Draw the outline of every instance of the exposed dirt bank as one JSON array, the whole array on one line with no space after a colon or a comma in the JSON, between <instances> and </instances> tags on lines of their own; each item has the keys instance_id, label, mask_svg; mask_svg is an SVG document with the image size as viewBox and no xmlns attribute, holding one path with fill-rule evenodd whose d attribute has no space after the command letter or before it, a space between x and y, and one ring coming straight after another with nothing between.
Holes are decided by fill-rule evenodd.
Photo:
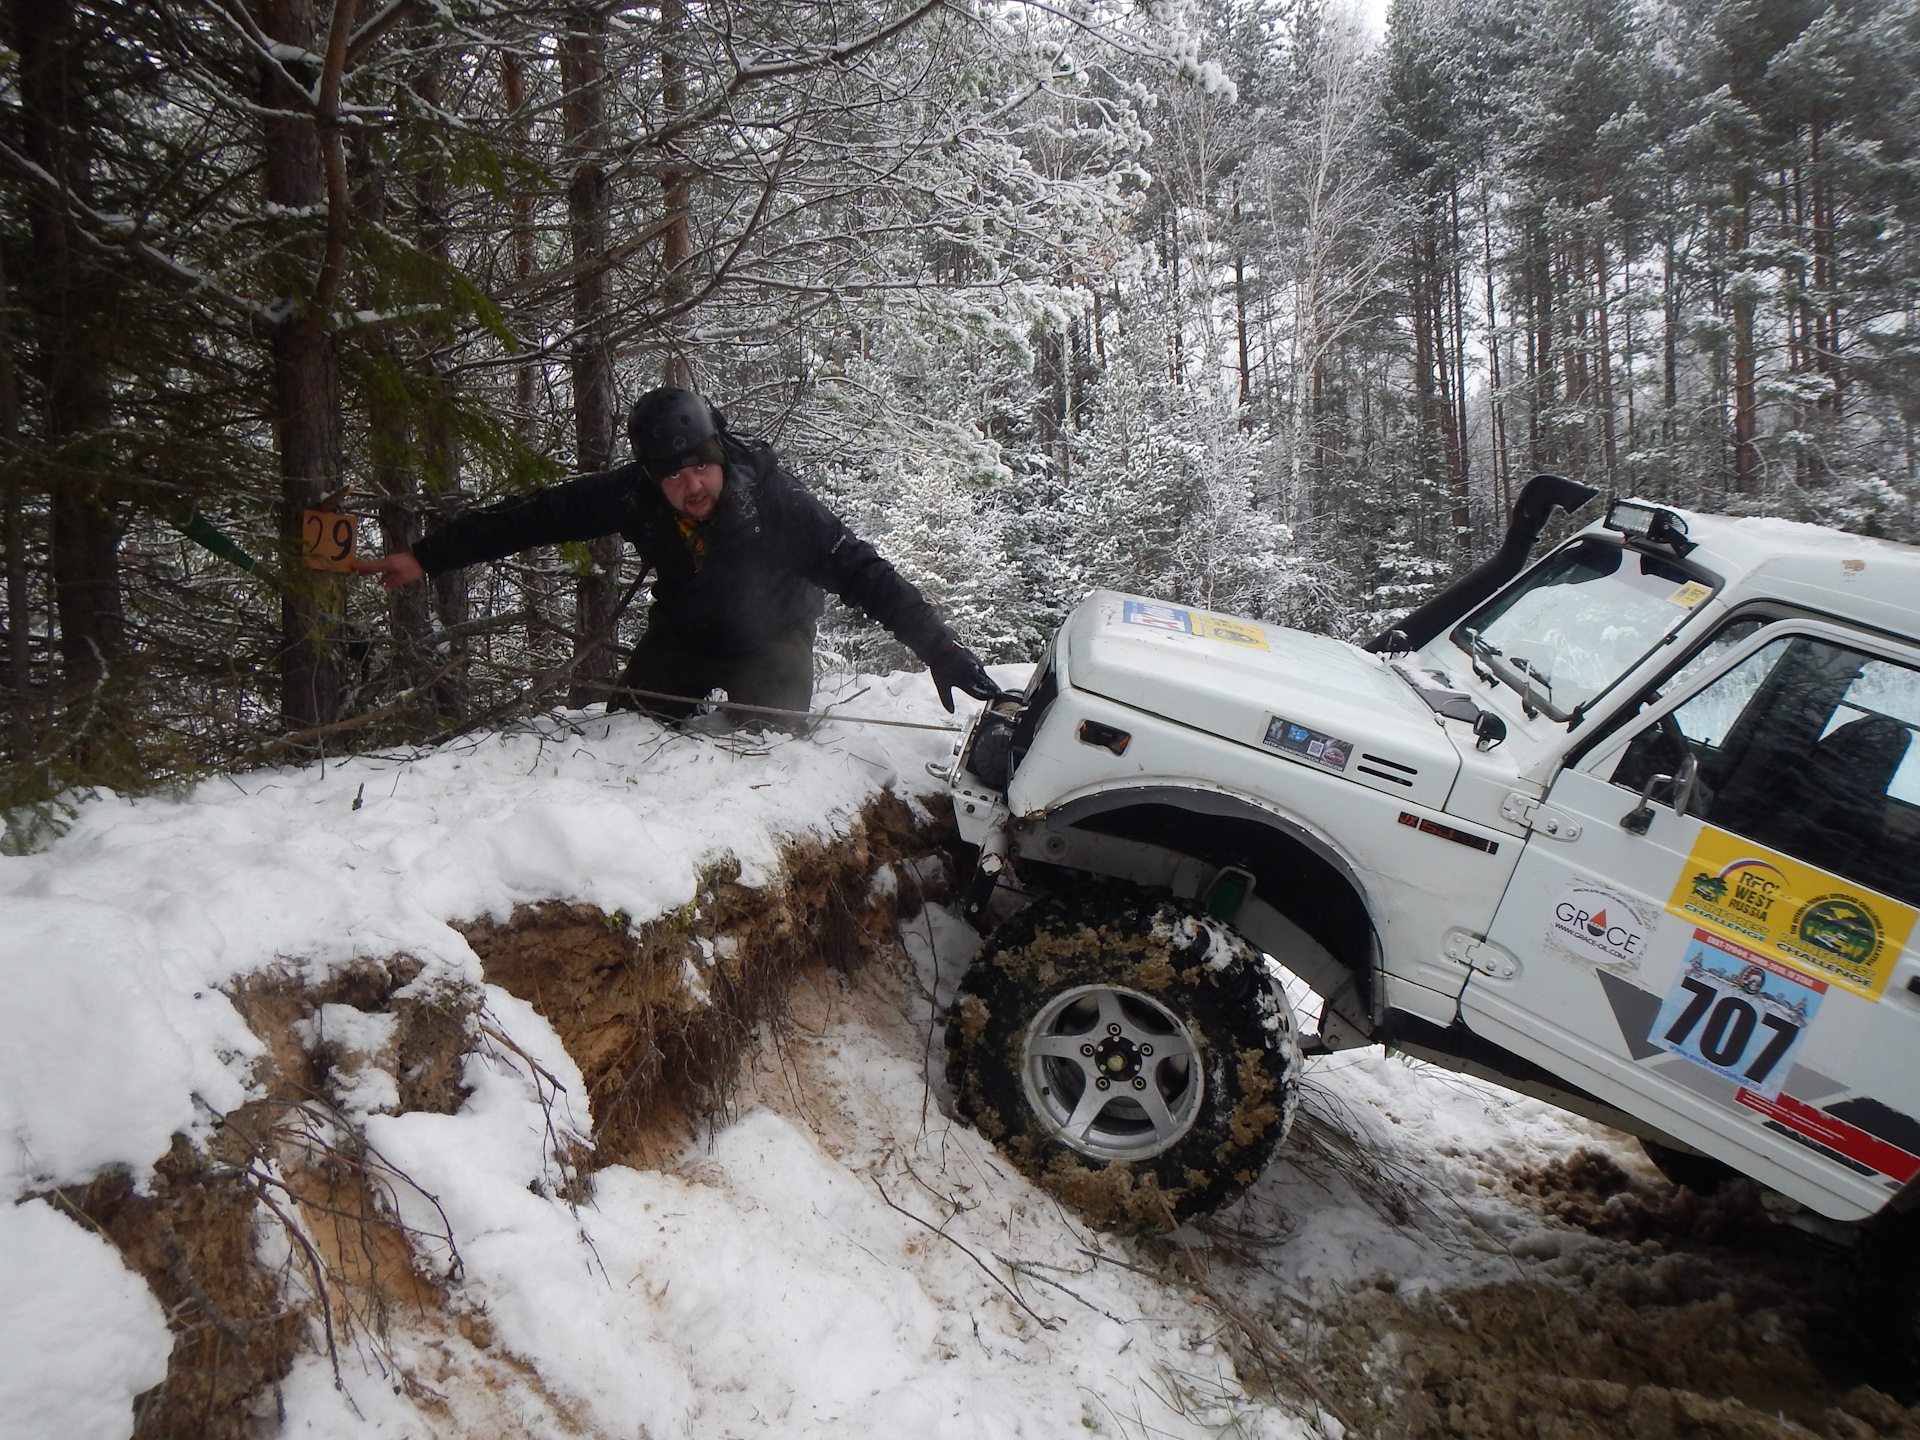
<instances>
[{"instance_id":1,"label":"exposed dirt bank","mask_svg":"<svg viewBox=\"0 0 1920 1440\"><path fill-rule=\"evenodd\" d=\"M457 1112L464 1060L477 1046L516 1047L490 1023L478 988L434 981L419 961L404 955L357 960L317 986L286 974L249 976L229 996L268 1051L255 1073L262 1097L217 1120L204 1148L178 1140L145 1196L118 1175L46 1197L106 1237L155 1292L175 1337L166 1380L136 1402L136 1440L240 1440L279 1433L278 1385L305 1346L368 1359L432 1411L449 1376L414 1374L385 1343L395 1323L442 1337L461 1384L489 1386L503 1374L538 1393L539 1380L492 1346L484 1316L456 1312L443 1285L415 1262L416 1240L399 1224L395 1193L412 1182L367 1145L356 1118L369 1113ZM520 909L505 923L462 924L489 981L532 1003L556 1028L585 1075L595 1126L592 1146L572 1154L563 1198L584 1198L600 1164L646 1164L725 1111L742 1064L769 1019L779 1016L796 976L827 967L848 973L878 951L896 919L947 893L946 825L926 821L889 793L871 803L840 842L792 845L779 884L749 890L726 868L706 876L694 902L679 912L636 927L624 916L559 901ZM548 1406L566 1428L565 1406Z\"/></svg>"},{"instance_id":2,"label":"exposed dirt bank","mask_svg":"<svg viewBox=\"0 0 1920 1440\"><path fill-rule=\"evenodd\" d=\"M695 900L676 914L637 928L591 907L554 903L520 908L504 926L482 921L459 926L482 961L487 980L533 1005L555 1028L586 1079L594 1126L592 1154L581 1158L585 1169L616 1163L648 1166L685 1141L689 1125L724 1113L735 1078L764 1021L780 1013L797 974L815 967L851 973L882 947L898 919L914 916L926 901L946 899L951 882L943 850L950 827L919 823L899 799L888 793L869 804L850 836L831 845L808 843L791 847L780 886L752 890L737 883L737 866L705 874Z\"/></svg>"}]
</instances>

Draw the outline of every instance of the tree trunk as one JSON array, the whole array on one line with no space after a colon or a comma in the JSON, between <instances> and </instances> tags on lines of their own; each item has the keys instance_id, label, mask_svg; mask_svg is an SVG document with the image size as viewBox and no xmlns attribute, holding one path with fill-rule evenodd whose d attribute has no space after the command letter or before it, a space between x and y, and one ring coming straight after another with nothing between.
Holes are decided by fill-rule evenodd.
<instances>
[{"instance_id":1,"label":"tree trunk","mask_svg":"<svg viewBox=\"0 0 1920 1440\"><path fill-rule=\"evenodd\" d=\"M1530 225L1526 245L1526 265L1529 319L1528 333L1529 441L1531 467L1536 471L1553 469L1557 453L1555 439L1544 419L1556 400L1553 340L1556 312L1553 295L1551 251L1543 225Z\"/></svg>"},{"instance_id":2,"label":"tree trunk","mask_svg":"<svg viewBox=\"0 0 1920 1440\"><path fill-rule=\"evenodd\" d=\"M1170 193L1168 212L1169 253L1170 257L1170 313L1172 322L1170 378L1177 384L1184 380L1183 326L1183 299L1181 291L1179 214L1176 199Z\"/></svg>"},{"instance_id":3,"label":"tree trunk","mask_svg":"<svg viewBox=\"0 0 1920 1440\"><path fill-rule=\"evenodd\" d=\"M1494 256L1492 238L1491 193L1483 183L1481 194L1482 212L1483 267L1487 324L1486 346L1489 369L1489 403L1493 475L1500 515L1504 517L1510 511L1512 502L1501 359L1501 343L1496 295Z\"/></svg>"},{"instance_id":4,"label":"tree trunk","mask_svg":"<svg viewBox=\"0 0 1920 1440\"><path fill-rule=\"evenodd\" d=\"M303 514L338 488L340 472L340 358L325 315L314 308L308 286L323 258L318 238L288 248L300 261L283 279L285 317L270 328L268 342L272 373L271 397L281 479L280 530L289 584L282 595L281 722L290 730L330 723L340 715L344 678L331 618L341 610L342 585L330 572L307 571L298 564ZM318 128L306 112L312 100L291 90L272 67L263 67L263 104L274 112L263 118L263 197L268 203L305 213L323 212L329 204ZM313 0L268 0L259 19L274 42L311 55L321 44Z\"/></svg>"},{"instance_id":5,"label":"tree trunk","mask_svg":"<svg viewBox=\"0 0 1920 1440\"><path fill-rule=\"evenodd\" d=\"M1756 443L1757 415L1755 376L1754 306L1747 284L1745 252L1748 247L1751 203L1747 175L1736 172L1732 185L1732 228L1728 245L1735 264L1735 290L1729 307L1733 334L1733 361L1732 394L1734 450L1734 489L1742 495L1757 494L1760 481L1760 458Z\"/></svg>"},{"instance_id":6,"label":"tree trunk","mask_svg":"<svg viewBox=\"0 0 1920 1440\"><path fill-rule=\"evenodd\" d=\"M1450 185L1448 197L1449 262L1447 268L1447 295L1452 393L1448 413L1450 482L1454 495L1455 544L1463 561L1469 556L1472 544L1470 489L1470 456L1467 449L1468 417L1466 376L1464 247L1462 243L1458 185Z\"/></svg>"},{"instance_id":7,"label":"tree trunk","mask_svg":"<svg viewBox=\"0 0 1920 1440\"><path fill-rule=\"evenodd\" d=\"M521 158L533 157L532 117L526 106L526 86L524 62L519 54L510 49L504 51L501 58L503 99L514 140L514 153ZM517 183L511 199L513 273L517 292L524 294L535 271L534 199L523 183ZM537 361L530 355L515 366L515 428L524 439L534 407Z\"/></svg>"},{"instance_id":8,"label":"tree trunk","mask_svg":"<svg viewBox=\"0 0 1920 1440\"><path fill-rule=\"evenodd\" d=\"M1670 457L1677 435L1678 383L1678 359L1681 305L1676 236L1670 221L1664 237L1663 259L1662 408L1662 443Z\"/></svg>"},{"instance_id":9,"label":"tree trunk","mask_svg":"<svg viewBox=\"0 0 1920 1440\"><path fill-rule=\"evenodd\" d=\"M1234 269L1235 334L1238 381L1238 405L1241 411L1240 423L1242 430L1250 430L1253 424L1250 413L1251 397L1250 354L1244 254L1236 253L1233 263ZM1235 205L1235 219L1239 218L1237 199Z\"/></svg>"},{"instance_id":10,"label":"tree trunk","mask_svg":"<svg viewBox=\"0 0 1920 1440\"><path fill-rule=\"evenodd\" d=\"M458 438L446 416L453 397L447 394L445 403L428 411L420 423L420 464L427 483L429 509L437 519L448 519L465 508ZM414 180L416 204L415 231L420 249L448 271L453 268L447 223L448 189L443 150L431 145ZM434 577L432 585L435 610L442 628L465 624L471 616L470 571L463 567ZM445 393L451 385L440 351L453 339L445 324L428 324L415 334L419 352L416 364L430 388ZM412 78L414 90L430 113L439 114L444 103L441 67L432 47L432 32L423 26L416 31L422 52L429 57ZM456 722L465 716L470 675L465 663L436 681L433 696L437 713Z\"/></svg>"},{"instance_id":11,"label":"tree trunk","mask_svg":"<svg viewBox=\"0 0 1920 1440\"><path fill-rule=\"evenodd\" d=\"M369 387L367 401L368 476L385 554L411 549L424 532L412 423L413 408L395 386L382 384ZM409 689L422 679L431 624L428 586L415 584L387 592L388 634L398 657L398 668ZM392 224L386 157L377 149L378 137L359 136L355 146L355 204L369 223L385 227ZM375 351L379 359L398 373L408 364L397 345L384 345Z\"/></svg>"},{"instance_id":12,"label":"tree trunk","mask_svg":"<svg viewBox=\"0 0 1920 1440\"><path fill-rule=\"evenodd\" d=\"M1609 492L1617 489L1618 449L1614 408L1609 300L1610 272L1605 238L1597 237L1593 246L1595 297L1595 402L1600 425L1604 468Z\"/></svg>"},{"instance_id":13,"label":"tree trunk","mask_svg":"<svg viewBox=\"0 0 1920 1440\"><path fill-rule=\"evenodd\" d=\"M662 384L684 388L693 388L692 366L685 347L686 325L678 310L692 292L688 267L692 251L690 227L691 171L669 164L661 170L662 199L669 222L663 238L661 261L664 273L663 308L672 316L666 329L666 352L662 369ZM687 99L685 59L679 48L687 21L685 0L662 0L661 103L669 123L685 111ZM668 145L663 156L675 156L678 146Z\"/></svg>"},{"instance_id":14,"label":"tree trunk","mask_svg":"<svg viewBox=\"0 0 1920 1440\"><path fill-rule=\"evenodd\" d=\"M523 607L532 611L523 638L528 647L538 646L548 634L543 623L558 614L565 588L565 572L542 551L521 567ZM514 140L514 154L525 160L534 159L533 116L527 105L525 63L518 53L508 48L501 57L503 101ZM511 198L513 272L517 294L527 294L536 268L534 195L518 182ZM515 400L513 427L521 442L532 444L536 431L534 421L537 387L543 365L531 352L514 366Z\"/></svg>"},{"instance_id":15,"label":"tree trunk","mask_svg":"<svg viewBox=\"0 0 1920 1440\"><path fill-rule=\"evenodd\" d=\"M1831 181L1822 151L1824 128L1818 116L1809 125L1809 244L1813 257L1812 342L1816 369L1831 385L1819 406L1834 422L1845 414L1844 372L1841 363L1840 309L1835 300L1836 266L1836 188Z\"/></svg>"},{"instance_id":16,"label":"tree trunk","mask_svg":"<svg viewBox=\"0 0 1920 1440\"><path fill-rule=\"evenodd\" d=\"M569 239L575 275L571 285L571 318L574 334L569 360L573 402L577 467L584 473L611 468L615 410L610 331L609 282L604 263L609 245L608 185L604 166L608 137L605 86L606 16L596 5L572 5L566 10L560 48L561 78L566 97L562 110L564 148L571 168L567 193ZM618 667L616 626L621 539L616 535L589 542L592 570L577 580L573 683L568 703L576 708L605 699Z\"/></svg>"},{"instance_id":17,"label":"tree trunk","mask_svg":"<svg viewBox=\"0 0 1920 1440\"><path fill-rule=\"evenodd\" d=\"M4 525L5 586L7 602L5 687L11 716L9 743L14 758L30 754L36 731L31 715L31 615L25 539L24 497L18 462L20 423L11 322L11 304L4 269L0 267L0 463L5 463L6 475L0 520Z\"/></svg>"},{"instance_id":18,"label":"tree trunk","mask_svg":"<svg viewBox=\"0 0 1920 1440\"><path fill-rule=\"evenodd\" d=\"M23 293L33 317L46 449L59 457L51 498L51 572L63 679L72 690L96 687L116 664L124 647L124 623L119 561L121 523L111 484L114 460L108 435L112 418L110 375L119 286L85 249L77 226L61 201L30 190L31 270ZM96 131L83 70L92 48L72 0L10 0L8 28L17 51L22 141L27 154L83 203L92 200L92 141Z\"/></svg>"}]
</instances>

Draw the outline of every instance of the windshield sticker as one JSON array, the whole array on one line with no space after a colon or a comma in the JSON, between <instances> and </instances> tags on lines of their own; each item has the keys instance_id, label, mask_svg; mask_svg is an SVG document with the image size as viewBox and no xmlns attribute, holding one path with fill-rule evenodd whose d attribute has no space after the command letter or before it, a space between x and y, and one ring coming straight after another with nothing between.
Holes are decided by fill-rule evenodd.
<instances>
[{"instance_id":1,"label":"windshield sticker","mask_svg":"<svg viewBox=\"0 0 1920 1440\"><path fill-rule=\"evenodd\" d=\"M1246 622L1201 616L1195 617L1198 631L1209 638L1247 648L1268 651L1269 647L1261 627Z\"/></svg>"},{"instance_id":2,"label":"windshield sticker","mask_svg":"<svg viewBox=\"0 0 1920 1440\"><path fill-rule=\"evenodd\" d=\"M1647 1037L1651 1043L1722 1076L1767 1100L1775 1099L1828 988L1826 983L1768 956L1696 928L1676 984L1666 998Z\"/></svg>"},{"instance_id":3,"label":"windshield sticker","mask_svg":"<svg viewBox=\"0 0 1920 1440\"><path fill-rule=\"evenodd\" d=\"M1267 746L1337 772L1346 769L1353 748L1351 742L1314 731L1274 715L1269 721L1262 743Z\"/></svg>"},{"instance_id":4,"label":"windshield sticker","mask_svg":"<svg viewBox=\"0 0 1920 1440\"><path fill-rule=\"evenodd\" d=\"M1695 581L1689 581L1681 586L1668 596L1668 602L1690 611L1713 594L1711 586Z\"/></svg>"},{"instance_id":5,"label":"windshield sticker","mask_svg":"<svg viewBox=\"0 0 1920 1440\"><path fill-rule=\"evenodd\" d=\"M1703 826L1668 902L1667 910L1870 1000L1878 999L1916 921L1915 909L1720 830Z\"/></svg>"},{"instance_id":6,"label":"windshield sticker","mask_svg":"<svg viewBox=\"0 0 1920 1440\"><path fill-rule=\"evenodd\" d=\"M1614 892L1591 884L1575 883L1565 888L1554 902L1546 938L1552 947L1577 958L1627 971L1637 970L1644 955L1649 937L1655 932L1661 917Z\"/></svg>"},{"instance_id":7,"label":"windshield sticker","mask_svg":"<svg viewBox=\"0 0 1920 1440\"><path fill-rule=\"evenodd\" d=\"M1806 1139L1857 1171L1889 1177L1898 1186L1904 1186L1920 1173L1920 1157L1843 1119L1784 1094L1773 1098L1744 1088L1735 1099L1766 1117L1769 1126Z\"/></svg>"},{"instance_id":8,"label":"windshield sticker","mask_svg":"<svg viewBox=\"0 0 1920 1440\"><path fill-rule=\"evenodd\" d=\"M1183 608L1127 599L1123 604L1123 622L1180 634L1194 634L1193 615Z\"/></svg>"}]
</instances>

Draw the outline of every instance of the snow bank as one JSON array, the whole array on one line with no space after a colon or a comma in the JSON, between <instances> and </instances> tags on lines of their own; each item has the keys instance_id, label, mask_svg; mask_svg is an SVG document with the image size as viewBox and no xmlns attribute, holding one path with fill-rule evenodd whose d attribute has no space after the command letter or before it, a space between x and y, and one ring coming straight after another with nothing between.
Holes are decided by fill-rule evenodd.
<instances>
[{"instance_id":1,"label":"snow bank","mask_svg":"<svg viewBox=\"0 0 1920 1440\"><path fill-rule=\"evenodd\" d=\"M492 736L416 758L363 758L207 780L179 799L103 799L83 806L70 832L40 855L0 858L0 981L10 1001L0 1020L0 1176L13 1194L84 1179L115 1163L143 1174L179 1131L191 1132L244 1099L258 1043L218 989L237 976L276 966L319 974L354 957L407 953L478 984L479 965L449 919L506 918L517 904L565 898L644 922L690 901L702 868L731 856L747 886L772 878L785 842L840 830L866 799L904 774L925 789L924 761L946 753L950 737L931 732L829 725L815 739L683 736L639 717L574 715L530 733ZM928 723L946 722L923 675L860 682L869 692L846 708Z\"/></svg>"},{"instance_id":2,"label":"snow bank","mask_svg":"<svg viewBox=\"0 0 1920 1440\"><path fill-rule=\"evenodd\" d=\"M120 1440L130 1432L131 1399L164 1378L171 1341L164 1315L141 1279L124 1267L109 1243L40 1200L0 1208L0 1248L6 1280L0 1293L0 1440Z\"/></svg>"},{"instance_id":3,"label":"snow bank","mask_svg":"<svg viewBox=\"0 0 1920 1440\"><path fill-rule=\"evenodd\" d=\"M254 971L277 970L317 978L357 956L414 955L437 977L480 983L479 962L448 920L508 915L518 903L564 898L644 921L688 903L704 868L731 859L749 886L773 878L785 843L839 833L872 795L906 775L925 790L924 763L948 752L948 734L828 724L810 740L755 733L716 738L671 732L641 717L570 714L520 734L486 737L417 757L370 757L207 780L184 795L129 801L108 794L82 806L70 831L39 855L0 858L0 987L0 1171L11 1199L125 1169L142 1185L177 1133L204 1136L215 1118L249 1098L261 1045L220 990ZM130 1396L158 1381L168 1342L151 1297L102 1242L38 1202L10 1211L0 1241L13 1333L48 1338L10 1351L6 1372L36 1395L32 1434L127 1434ZM520 1107L493 1108L484 1083L460 1118L446 1120L452 1149L470 1162L445 1198L477 1255L533 1212L565 1231L570 1258L580 1252L579 1229L563 1205L488 1189L479 1157L514 1150L516 1166L547 1159ZM858 680L865 693L841 708L930 724L948 723L923 675ZM493 1013L514 1016L516 1040L557 1070L568 1063L543 1020L496 991ZM100 1343L78 1347L58 1338L90 1314ZM564 1327L578 1306L554 1305L550 1323ZM20 1283L62 1271L62 1283Z\"/></svg>"}]
</instances>

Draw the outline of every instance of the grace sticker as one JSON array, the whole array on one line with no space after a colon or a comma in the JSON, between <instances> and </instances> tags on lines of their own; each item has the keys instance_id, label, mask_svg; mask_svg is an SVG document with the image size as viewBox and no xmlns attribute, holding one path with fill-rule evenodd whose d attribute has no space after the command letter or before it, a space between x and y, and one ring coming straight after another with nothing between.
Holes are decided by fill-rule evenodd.
<instances>
[{"instance_id":1,"label":"grace sticker","mask_svg":"<svg viewBox=\"0 0 1920 1440\"><path fill-rule=\"evenodd\" d=\"M1768 1101L1778 1096L1786 1075L1828 988L1826 983L1772 958L1696 928L1674 989L1668 994L1647 1038L1649 1042L1733 1081Z\"/></svg>"}]
</instances>

